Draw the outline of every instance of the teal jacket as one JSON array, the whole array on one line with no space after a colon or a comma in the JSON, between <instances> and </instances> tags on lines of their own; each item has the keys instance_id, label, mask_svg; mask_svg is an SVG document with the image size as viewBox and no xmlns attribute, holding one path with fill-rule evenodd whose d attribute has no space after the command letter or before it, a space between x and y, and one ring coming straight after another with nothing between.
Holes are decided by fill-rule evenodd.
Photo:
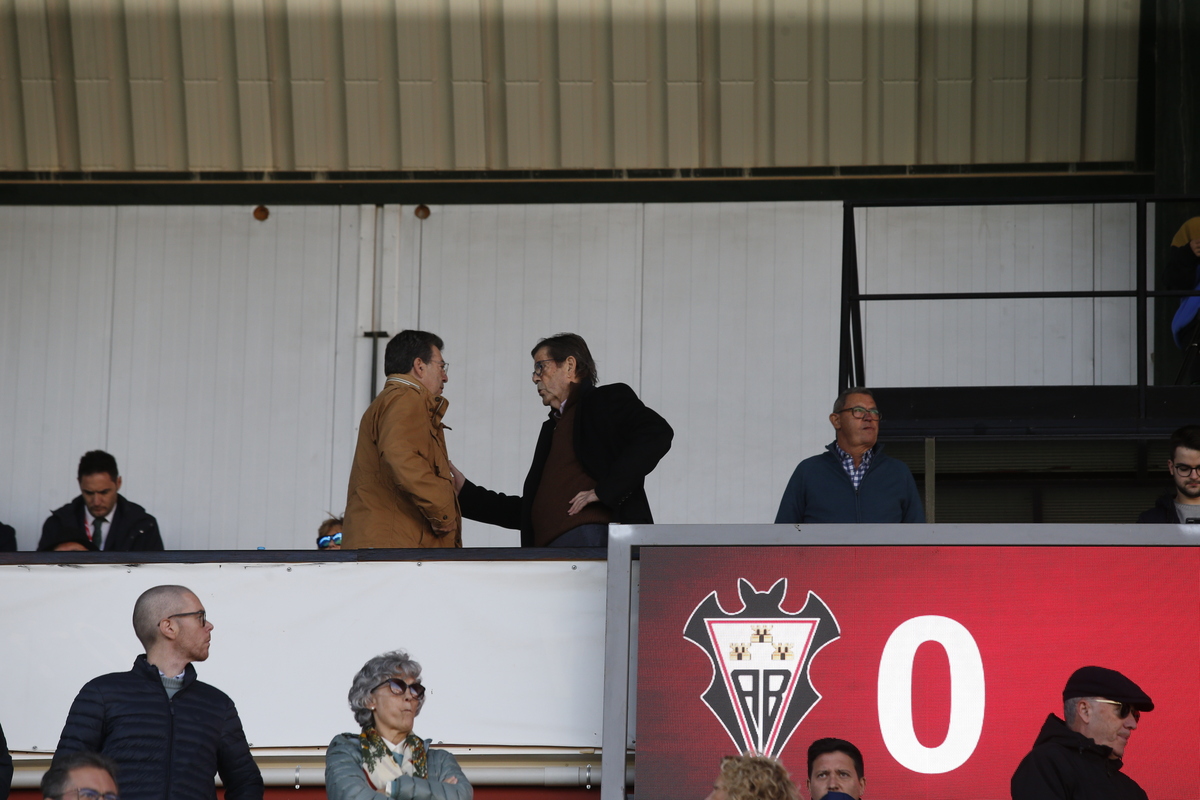
<instances>
[{"instance_id":1,"label":"teal jacket","mask_svg":"<svg viewBox=\"0 0 1200 800\"><path fill-rule=\"evenodd\" d=\"M389 796L395 800L472 800L473 789L453 756L445 750L429 747L430 741L426 739L428 779L403 776L393 781L393 791ZM327 800L379 800L381 794L371 787L362 768L361 751L358 734L346 733L335 736L327 749L325 775ZM457 778L457 784L448 784L443 781L452 775Z\"/></svg>"},{"instance_id":2,"label":"teal jacket","mask_svg":"<svg viewBox=\"0 0 1200 800\"><path fill-rule=\"evenodd\" d=\"M857 491L836 453L835 443L831 443L823 453L800 462L789 481L780 503L774 523L923 523L925 519L922 505L913 476L905 464L884 454L882 444L874 445L871 463Z\"/></svg>"}]
</instances>

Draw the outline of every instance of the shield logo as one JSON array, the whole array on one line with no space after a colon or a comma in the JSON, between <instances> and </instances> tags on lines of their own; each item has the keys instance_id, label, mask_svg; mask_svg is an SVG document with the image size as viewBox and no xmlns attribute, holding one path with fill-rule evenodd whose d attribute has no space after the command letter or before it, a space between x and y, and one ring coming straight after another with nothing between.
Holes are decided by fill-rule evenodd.
<instances>
[{"instance_id":1,"label":"shield logo","mask_svg":"<svg viewBox=\"0 0 1200 800\"><path fill-rule=\"evenodd\" d=\"M807 677L812 658L829 643L840 638L840 628L832 612L818 595L809 590L804 608L795 614L782 611L788 580L781 577L767 592L759 592L746 579L738 579L738 589L744 608L733 614L722 609L714 590L697 605L684 628L683 637L700 647L712 661L713 679L701 698L722 724L740 752L751 752L778 757L797 727L821 698Z\"/></svg>"}]
</instances>

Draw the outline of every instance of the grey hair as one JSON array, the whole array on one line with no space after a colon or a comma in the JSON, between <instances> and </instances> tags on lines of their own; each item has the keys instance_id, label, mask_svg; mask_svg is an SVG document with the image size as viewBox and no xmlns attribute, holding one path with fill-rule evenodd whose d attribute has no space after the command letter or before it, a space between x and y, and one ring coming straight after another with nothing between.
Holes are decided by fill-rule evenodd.
<instances>
[{"instance_id":1,"label":"grey hair","mask_svg":"<svg viewBox=\"0 0 1200 800\"><path fill-rule=\"evenodd\" d=\"M43 798L61 799L70 780L70 774L73 770L83 768L94 768L106 771L116 784L117 765L111 758L92 751L77 751L54 757L51 768L44 773L40 785Z\"/></svg>"},{"instance_id":2,"label":"grey hair","mask_svg":"<svg viewBox=\"0 0 1200 800\"><path fill-rule=\"evenodd\" d=\"M1082 697L1075 697L1064 700L1064 721L1069 728L1074 724L1077 714L1077 705L1080 700L1090 700L1090 698Z\"/></svg>"},{"instance_id":3,"label":"grey hair","mask_svg":"<svg viewBox=\"0 0 1200 800\"><path fill-rule=\"evenodd\" d=\"M411 659L405 651L397 650L379 655L369 660L355 675L348 696L348 703L357 723L364 729L371 724L373 717L372 710L366 705L372 691L393 676L400 675L410 682L419 678L421 673L421 665ZM417 713L422 709L425 699L424 695L418 700Z\"/></svg>"},{"instance_id":4,"label":"grey hair","mask_svg":"<svg viewBox=\"0 0 1200 800\"><path fill-rule=\"evenodd\" d=\"M845 407L846 401L849 395L854 394L862 394L870 397L874 400L873 392L869 389L864 387L852 387L842 391L838 396L833 406L833 413L840 413Z\"/></svg>"},{"instance_id":5,"label":"grey hair","mask_svg":"<svg viewBox=\"0 0 1200 800\"><path fill-rule=\"evenodd\" d=\"M186 587L178 585L159 585L151 588L142 593L135 603L132 620L136 635L147 650L157 642L159 634L158 626L160 622L180 607L180 601L184 594L195 594Z\"/></svg>"}]
</instances>

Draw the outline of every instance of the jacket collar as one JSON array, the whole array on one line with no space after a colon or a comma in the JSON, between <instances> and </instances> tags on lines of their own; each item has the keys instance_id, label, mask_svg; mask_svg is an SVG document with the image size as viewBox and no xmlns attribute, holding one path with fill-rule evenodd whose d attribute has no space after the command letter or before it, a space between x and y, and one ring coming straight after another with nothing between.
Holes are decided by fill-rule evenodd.
<instances>
[{"instance_id":1,"label":"jacket collar","mask_svg":"<svg viewBox=\"0 0 1200 800\"><path fill-rule=\"evenodd\" d=\"M591 394L597 387L593 384L585 382L576 382L570 392L566 405L572 407L578 408L585 398ZM552 406L549 411L549 418L554 421L561 416L561 409L554 409Z\"/></svg>"},{"instance_id":2,"label":"jacket collar","mask_svg":"<svg viewBox=\"0 0 1200 800\"><path fill-rule=\"evenodd\" d=\"M157 683L161 684L161 677L157 668L148 661L146 654L143 653L137 656L131 671ZM183 688L185 688L197 680L197 674L193 664L189 663L186 667L184 673Z\"/></svg>"},{"instance_id":3,"label":"jacket collar","mask_svg":"<svg viewBox=\"0 0 1200 800\"><path fill-rule=\"evenodd\" d=\"M837 460L840 465L841 459L838 453L838 448L836 439L826 446L826 451L830 454ZM872 462L875 457L882 453L884 446L882 443L877 441L877 443L869 450L872 454Z\"/></svg>"},{"instance_id":4,"label":"jacket collar","mask_svg":"<svg viewBox=\"0 0 1200 800\"><path fill-rule=\"evenodd\" d=\"M448 400L442 396L435 396L422 384L407 373L396 373L388 376L384 385L393 385L400 389L408 391L415 391L424 399L426 406L435 422L440 421L448 409Z\"/></svg>"}]
</instances>

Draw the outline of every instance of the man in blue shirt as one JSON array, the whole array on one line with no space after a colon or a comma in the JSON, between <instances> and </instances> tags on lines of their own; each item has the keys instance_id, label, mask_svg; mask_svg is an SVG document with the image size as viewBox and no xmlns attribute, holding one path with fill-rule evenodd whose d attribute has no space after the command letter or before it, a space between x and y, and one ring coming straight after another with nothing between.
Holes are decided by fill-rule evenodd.
<instances>
[{"instance_id":1,"label":"man in blue shirt","mask_svg":"<svg viewBox=\"0 0 1200 800\"><path fill-rule=\"evenodd\" d=\"M843 391L836 400L830 418L836 437L823 453L802 461L791 476L780 503L774 523L880 523L925 522L923 508L913 476L905 464L884 454L882 445L877 442L881 415L870 389L855 387Z\"/></svg>"}]
</instances>

